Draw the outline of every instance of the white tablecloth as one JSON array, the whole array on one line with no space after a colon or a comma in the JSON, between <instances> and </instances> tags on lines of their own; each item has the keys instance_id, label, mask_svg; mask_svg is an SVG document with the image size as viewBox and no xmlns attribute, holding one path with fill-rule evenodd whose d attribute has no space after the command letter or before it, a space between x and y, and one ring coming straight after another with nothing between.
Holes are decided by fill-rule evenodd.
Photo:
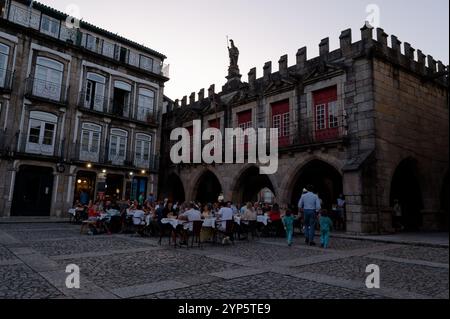
<instances>
[{"instance_id":1,"label":"white tablecloth","mask_svg":"<svg viewBox=\"0 0 450 319\"><path fill-rule=\"evenodd\" d=\"M188 223L187 222L176 219L170 218L165 218L161 220L162 225L163 224L170 224L175 230L179 225L183 225L185 228L189 227Z\"/></svg>"},{"instance_id":2,"label":"white tablecloth","mask_svg":"<svg viewBox=\"0 0 450 319\"><path fill-rule=\"evenodd\" d=\"M216 228L216 219L214 218L207 218L209 219L205 219L203 223L203 227L208 228Z\"/></svg>"},{"instance_id":3,"label":"white tablecloth","mask_svg":"<svg viewBox=\"0 0 450 319\"><path fill-rule=\"evenodd\" d=\"M269 221L269 217L267 216L257 216L257 222L262 223L266 226L267 226Z\"/></svg>"},{"instance_id":4,"label":"white tablecloth","mask_svg":"<svg viewBox=\"0 0 450 319\"><path fill-rule=\"evenodd\" d=\"M76 209L70 209L69 208L68 213L74 216L76 215Z\"/></svg>"}]
</instances>

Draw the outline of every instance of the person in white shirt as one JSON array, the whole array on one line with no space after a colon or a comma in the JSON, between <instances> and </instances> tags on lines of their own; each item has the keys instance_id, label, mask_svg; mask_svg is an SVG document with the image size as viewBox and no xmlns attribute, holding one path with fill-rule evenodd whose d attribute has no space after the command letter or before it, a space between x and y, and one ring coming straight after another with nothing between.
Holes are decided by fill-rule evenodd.
<instances>
[{"instance_id":1,"label":"person in white shirt","mask_svg":"<svg viewBox=\"0 0 450 319\"><path fill-rule=\"evenodd\" d=\"M188 226L189 231L192 231L193 229L193 221L198 221L202 220L200 211L194 209L194 206L191 202L188 206L188 210L183 213L179 216L179 219L182 220L188 221L187 228Z\"/></svg>"},{"instance_id":2,"label":"person in white shirt","mask_svg":"<svg viewBox=\"0 0 450 319\"><path fill-rule=\"evenodd\" d=\"M229 202L228 201L227 206L222 207L219 211L218 215L222 222L221 225L220 230L225 231L226 229L226 222L230 220L233 220L233 211L231 208L231 203Z\"/></svg>"},{"instance_id":3,"label":"person in white shirt","mask_svg":"<svg viewBox=\"0 0 450 319\"><path fill-rule=\"evenodd\" d=\"M315 234L315 228L317 216L316 214L321 210L321 202L318 196L313 193L313 187L314 186L310 185L306 188L308 192L303 194L298 204L298 209L302 212L304 216L305 232L305 242L313 247L315 244L314 240Z\"/></svg>"},{"instance_id":4,"label":"person in white shirt","mask_svg":"<svg viewBox=\"0 0 450 319\"><path fill-rule=\"evenodd\" d=\"M145 212L143 211L141 206L138 206L136 210L133 211L133 215L132 220L133 218L133 224L136 226L145 225Z\"/></svg>"}]
</instances>

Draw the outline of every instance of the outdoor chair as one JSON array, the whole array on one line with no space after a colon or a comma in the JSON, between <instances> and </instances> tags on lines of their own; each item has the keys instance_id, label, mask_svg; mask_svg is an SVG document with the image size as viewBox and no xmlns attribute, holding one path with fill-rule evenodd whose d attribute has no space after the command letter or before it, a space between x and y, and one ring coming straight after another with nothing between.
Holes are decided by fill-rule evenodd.
<instances>
[{"instance_id":1,"label":"outdoor chair","mask_svg":"<svg viewBox=\"0 0 450 319\"><path fill-rule=\"evenodd\" d=\"M193 224L193 229L191 235L192 235L191 246L192 248L194 244L194 242L195 240L197 244L198 242L198 247L200 247L202 246L201 237L201 232L203 225L203 221L194 221Z\"/></svg>"},{"instance_id":2,"label":"outdoor chair","mask_svg":"<svg viewBox=\"0 0 450 319\"><path fill-rule=\"evenodd\" d=\"M256 221L249 221L248 226L248 234L251 234L252 238L253 240L255 237L259 238L258 226L258 222ZM249 238L249 237L250 236L246 237Z\"/></svg>"}]
</instances>

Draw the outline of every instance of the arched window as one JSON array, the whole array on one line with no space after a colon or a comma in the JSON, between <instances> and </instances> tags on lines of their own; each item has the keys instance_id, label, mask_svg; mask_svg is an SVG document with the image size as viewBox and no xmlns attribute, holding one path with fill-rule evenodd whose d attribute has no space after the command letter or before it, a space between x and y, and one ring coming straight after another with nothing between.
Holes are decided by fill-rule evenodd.
<instances>
[{"instance_id":1,"label":"arched window","mask_svg":"<svg viewBox=\"0 0 450 319\"><path fill-rule=\"evenodd\" d=\"M84 161L98 162L99 158L100 148L101 133L102 129L101 126L95 124L89 123L83 123L82 128L81 136L80 153L80 159Z\"/></svg>"},{"instance_id":2,"label":"arched window","mask_svg":"<svg viewBox=\"0 0 450 319\"><path fill-rule=\"evenodd\" d=\"M30 113L29 127L26 148L26 152L36 154L52 156L54 155L54 150L56 134L57 124L58 118L54 115L49 113L34 111Z\"/></svg>"},{"instance_id":3,"label":"arched window","mask_svg":"<svg viewBox=\"0 0 450 319\"><path fill-rule=\"evenodd\" d=\"M101 112L105 111L106 100L104 96L105 94L105 90L106 78L103 76L92 72L88 72L86 80L85 97L85 101L84 105L86 108Z\"/></svg>"},{"instance_id":4,"label":"arched window","mask_svg":"<svg viewBox=\"0 0 450 319\"><path fill-rule=\"evenodd\" d=\"M62 63L47 58L41 57L37 57L35 76L33 88L33 95L56 101L61 101L62 83L64 67Z\"/></svg>"},{"instance_id":5,"label":"arched window","mask_svg":"<svg viewBox=\"0 0 450 319\"><path fill-rule=\"evenodd\" d=\"M118 165L123 165L126 158L128 132L123 130L117 129L111 129L110 141L109 146L109 159L113 164Z\"/></svg>"},{"instance_id":6,"label":"arched window","mask_svg":"<svg viewBox=\"0 0 450 319\"><path fill-rule=\"evenodd\" d=\"M5 87L8 63L9 51L10 50L9 46L0 43L0 88L1 88Z\"/></svg>"},{"instance_id":7,"label":"arched window","mask_svg":"<svg viewBox=\"0 0 450 319\"><path fill-rule=\"evenodd\" d=\"M151 119L150 117L154 115L154 114L155 92L151 90L145 89L139 89L138 107L137 118L140 121L147 121Z\"/></svg>"},{"instance_id":8,"label":"arched window","mask_svg":"<svg viewBox=\"0 0 450 319\"><path fill-rule=\"evenodd\" d=\"M151 158L152 136L150 135L144 134L138 133L140 134L136 134L135 153L135 166L141 168L148 168L150 163Z\"/></svg>"}]
</instances>

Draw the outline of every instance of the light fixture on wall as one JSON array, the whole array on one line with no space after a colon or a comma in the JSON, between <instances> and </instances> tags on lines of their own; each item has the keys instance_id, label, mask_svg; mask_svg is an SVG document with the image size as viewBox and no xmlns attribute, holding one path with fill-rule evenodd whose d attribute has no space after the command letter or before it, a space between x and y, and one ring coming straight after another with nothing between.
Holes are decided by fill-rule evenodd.
<instances>
[{"instance_id":1,"label":"light fixture on wall","mask_svg":"<svg viewBox=\"0 0 450 319\"><path fill-rule=\"evenodd\" d=\"M59 173L64 173L66 168L65 169L65 165L61 163L58 163L56 166L58 174Z\"/></svg>"},{"instance_id":2,"label":"light fixture on wall","mask_svg":"<svg viewBox=\"0 0 450 319\"><path fill-rule=\"evenodd\" d=\"M90 163L88 163L87 166L87 168L92 168L92 164Z\"/></svg>"},{"instance_id":3,"label":"light fixture on wall","mask_svg":"<svg viewBox=\"0 0 450 319\"><path fill-rule=\"evenodd\" d=\"M147 173L145 172L147 171L143 170L142 169L141 174L145 175Z\"/></svg>"}]
</instances>

